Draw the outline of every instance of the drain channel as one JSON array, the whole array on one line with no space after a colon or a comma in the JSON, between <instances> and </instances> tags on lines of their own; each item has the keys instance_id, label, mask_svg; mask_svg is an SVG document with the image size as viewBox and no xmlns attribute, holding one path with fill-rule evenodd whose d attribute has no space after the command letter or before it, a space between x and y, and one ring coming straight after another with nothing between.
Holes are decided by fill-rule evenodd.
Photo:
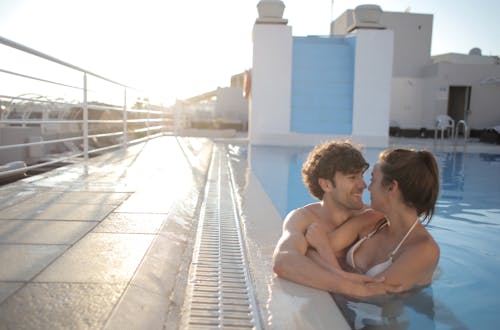
<instances>
[{"instance_id":1,"label":"drain channel","mask_svg":"<svg viewBox=\"0 0 500 330\"><path fill-rule=\"evenodd\" d=\"M187 303L188 315L187 327L191 329L223 328L244 329L261 329L260 321L253 288L248 270L239 219L239 213L237 207L231 180L228 162L224 146L217 144L214 148L204 200L200 215L189 278Z\"/></svg>"}]
</instances>

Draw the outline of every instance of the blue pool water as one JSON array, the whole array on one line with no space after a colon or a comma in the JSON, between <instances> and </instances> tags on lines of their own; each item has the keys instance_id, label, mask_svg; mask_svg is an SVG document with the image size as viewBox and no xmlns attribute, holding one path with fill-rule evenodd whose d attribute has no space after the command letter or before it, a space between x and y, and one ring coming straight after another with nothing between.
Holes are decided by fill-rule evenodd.
<instances>
[{"instance_id":1,"label":"blue pool water","mask_svg":"<svg viewBox=\"0 0 500 330\"><path fill-rule=\"evenodd\" d=\"M435 153L440 168L441 182L441 190L435 214L427 228L441 247L441 255L435 279L432 285L409 297L383 306L358 303L337 299L338 303L351 324L356 327L367 325L391 324L390 328L427 329L498 329L500 322L500 281L497 277L500 271L500 155L475 153ZM301 181L301 166L311 148L251 146L242 146L239 150L239 157L248 157L251 168L263 186L282 217L293 209L314 201L310 196ZM364 153L367 160L373 166L381 149L365 149ZM369 203L369 194L366 190L363 196L365 203ZM370 167L366 174L365 181L369 182ZM381 314L389 317L380 317Z\"/></svg>"}]
</instances>

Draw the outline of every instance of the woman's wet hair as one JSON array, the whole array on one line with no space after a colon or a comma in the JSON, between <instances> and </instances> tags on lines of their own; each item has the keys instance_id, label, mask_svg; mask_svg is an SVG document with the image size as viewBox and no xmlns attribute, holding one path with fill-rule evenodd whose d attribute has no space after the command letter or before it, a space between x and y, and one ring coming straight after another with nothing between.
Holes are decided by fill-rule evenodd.
<instances>
[{"instance_id":1,"label":"woman's wet hair","mask_svg":"<svg viewBox=\"0 0 500 330\"><path fill-rule=\"evenodd\" d=\"M310 152L307 159L302 166L302 178L304 184L312 195L320 200L323 199L324 192L318 182L320 178L331 180L333 185L335 185L334 178L336 172L340 172L346 174L351 174L364 172L369 166L362 155L359 146L354 145L349 141L330 141L317 146Z\"/></svg>"},{"instance_id":2,"label":"woman's wet hair","mask_svg":"<svg viewBox=\"0 0 500 330\"><path fill-rule=\"evenodd\" d=\"M435 206L439 193L439 172L435 157L431 152L424 150L419 151L399 148L386 150L381 153L379 157L380 163L380 168L383 175L382 181L382 185L386 186L390 185L393 181L397 181L404 201L407 205L415 208L419 216L428 221L432 218L435 210Z\"/></svg>"}]
</instances>

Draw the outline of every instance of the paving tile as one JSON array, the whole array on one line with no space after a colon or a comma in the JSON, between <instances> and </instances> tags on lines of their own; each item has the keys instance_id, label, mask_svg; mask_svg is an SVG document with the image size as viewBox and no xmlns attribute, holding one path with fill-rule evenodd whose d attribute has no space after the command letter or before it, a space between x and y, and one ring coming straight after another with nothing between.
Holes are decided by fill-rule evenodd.
<instances>
[{"instance_id":1,"label":"paving tile","mask_svg":"<svg viewBox=\"0 0 500 330\"><path fill-rule=\"evenodd\" d=\"M124 290L124 284L86 283L29 283L15 294L4 301L0 309L0 329L45 329L49 330L68 329L102 329L112 310Z\"/></svg>"},{"instance_id":2,"label":"paving tile","mask_svg":"<svg viewBox=\"0 0 500 330\"><path fill-rule=\"evenodd\" d=\"M168 297L156 294L135 286L131 285L127 289L120 303L114 311L107 324L106 329L114 329L118 330L127 329L163 329L166 314L168 309L169 301ZM142 312L137 313L137 309Z\"/></svg>"},{"instance_id":3,"label":"paving tile","mask_svg":"<svg viewBox=\"0 0 500 330\"><path fill-rule=\"evenodd\" d=\"M77 204L59 203L40 205L27 205L24 203L3 209L0 215L0 219L17 220L27 219L56 220L96 221L100 221L101 220L117 206L116 205L104 204L86 204L88 205Z\"/></svg>"},{"instance_id":4,"label":"paving tile","mask_svg":"<svg viewBox=\"0 0 500 330\"><path fill-rule=\"evenodd\" d=\"M110 182L102 181L86 181L75 183L72 187L73 190L93 192L97 191L116 192L130 193L135 191L137 186L121 182L118 182L114 181L108 181Z\"/></svg>"},{"instance_id":5,"label":"paving tile","mask_svg":"<svg viewBox=\"0 0 500 330\"><path fill-rule=\"evenodd\" d=\"M58 197L63 193L61 192L56 192L45 189L35 189L37 190L23 191L16 194L12 194L7 197L10 201L8 202L3 202L4 208L11 207L9 206L28 207L35 208L56 201Z\"/></svg>"},{"instance_id":6,"label":"paving tile","mask_svg":"<svg viewBox=\"0 0 500 330\"><path fill-rule=\"evenodd\" d=\"M121 234L99 233L89 233L53 263L34 279L35 282L82 282L105 283L113 283L128 282L141 262L151 243L155 235L145 234Z\"/></svg>"},{"instance_id":7,"label":"paving tile","mask_svg":"<svg viewBox=\"0 0 500 330\"><path fill-rule=\"evenodd\" d=\"M14 205L32 197L37 194L37 190L23 189L15 189L9 186L8 188L2 189L0 191L0 209L8 207Z\"/></svg>"},{"instance_id":8,"label":"paving tile","mask_svg":"<svg viewBox=\"0 0 500 330\"><path fill-rule=\"evenodd\" d=\"M71 192L67 192L60 196L57 202L60 203L65 203L88 204L103 204L118 205L122 202L129 197L130 193L108 192L90 192L75 191Z\"/></svg>"},{"instance_id":9,"label":"paving tile","mask_svg":"<svg viewBox=\"0 0 500 330\"><path fill-rule=\"evenodd\" d=\"M84 172L67 171L64 167L62 170L56 171L52 171L45 173L41 179L32 182L33 185L41 187L64 187L66 188L70 186L75 182L78 182L84 174Z\"/></svg>"},{"instance_id":10,"label":"paving tile","mask_svg":"<svg viewBox=\"0 0 500 330\"><path fill-rule=\"evenodd\" d=\"M141 233L156 234L164 222L167 218L167 215L162 213L158 214L130 213L118 213L114 212L107 216L92 232L111 233Z\"/></svg>"},{"instance_id":11,"label":"paving tile","mask_svg":"<svg viewBox=\"0 0 500 330\"><path fill-rule=\"evenodd\" d=\"M184 240L163 236L159 236L154 242L149 251L147 256L142 263L140 269L135 275L132 281L132 284L160 295L169 295L180 275L179 272L185 260L185 250L189 243ZM187 239L186 234L181 236Z\"/></svg>"},{"instance_id":12,"label":"paving tile","mask_svg":"<svg viewBox=\"0 0 500 330\"><path fill-rule=\"evenodd\" d=\"M136 193L131 196L114 211L118 212L148 213L168 213L170 210L174 201L178 198L179 194L174 191L169 191L171 192L161 194L157 193L150 192L144 193Z\"/></svg>"},{"instance_id":13,"label":"paving tile","mask_svg":"<svg viewBox=\"0 0 500 330\"><path fill-rule=\"evenodd\" d=\"M2 244L0 247L0 271L0 281L27 281L29 280L38 273L67 249L67 246L63 245L33 245L11 244Z\"/></svg>"},{"instance_id":14,"label":"paving tile","mask_svg":"<svg viewBox=\"0 0 500 330\"><path fill-rule=\"evenodd\" d=\"M14 292L21 287L25 283L21 282L0 282L0 304L8 297Z\"/></svg>"},{"instance_id":15,"label":"paving tile","mask_svg":"<svg viewBox=\"0 0 500 330\"><path fill-rule=\"evenodd\" d=\"M47 207L53 204L103 204L118 205L129 197L130 193L110 192L99 192L77 191L65 191L67 192L51 190L53 191L45 191L37 192L35 191L9 196L9 199L17 200L16 203L11 203L7 206L15 205L19 208L23 208L28 210Z\"/></svg>"},{"instance_id":16,"label":"paving tile","mask_svg":"<svg viewBox=\"0 0 500 330\"><path fill-rule=\"evenodd\" d=\"M13 243L36 244L65 244L70 245L74 243L98 224L96 221L56 221L34 220L0 220L0 243Z\"/></svg>"}]
</instances>

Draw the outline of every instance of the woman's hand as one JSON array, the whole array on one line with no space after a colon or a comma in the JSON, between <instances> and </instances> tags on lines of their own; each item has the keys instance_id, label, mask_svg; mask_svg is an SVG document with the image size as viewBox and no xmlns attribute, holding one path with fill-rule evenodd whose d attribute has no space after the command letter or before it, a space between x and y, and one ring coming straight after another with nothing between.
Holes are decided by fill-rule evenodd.
<instances>
[{"instance_id":1,"label":"woman's hand","mask_svg":"<svg viewBox=\"0 0 500 330\"><path fill-rule=\"evenodd\" d=\"M330 246L328 233L327 229L323 226L317 223L313 223L308 226L305 236L306 240L310 246L314 248L319 254L321 261L316 260L318 264L326 263L328 266L332 266L336 269L340 270L340 266L331 246Z\"/></svg>"}]
</instances>

